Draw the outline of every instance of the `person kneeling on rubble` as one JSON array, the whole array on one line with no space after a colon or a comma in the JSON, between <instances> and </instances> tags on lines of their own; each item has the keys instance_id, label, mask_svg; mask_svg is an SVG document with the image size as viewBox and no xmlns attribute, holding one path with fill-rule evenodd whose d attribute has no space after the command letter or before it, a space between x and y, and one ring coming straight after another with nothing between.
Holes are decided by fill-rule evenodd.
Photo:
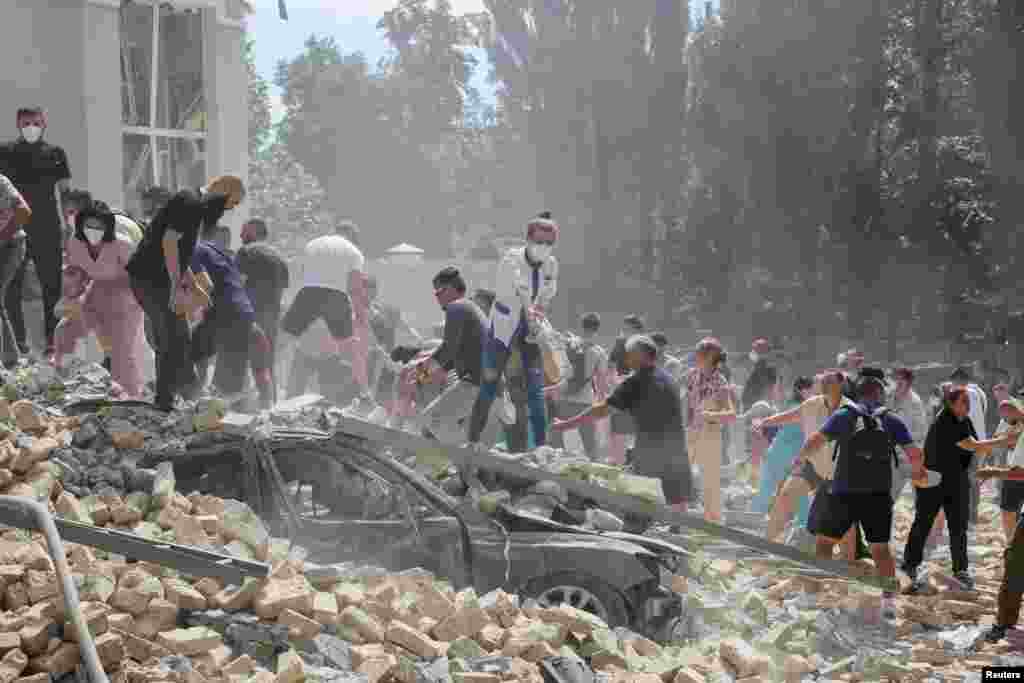
<instances>
[{"instance_id":1,"label":"person kneeling on rubble","mask_svg":"<svg viewBox=\"0 0 1024 683\"><path fill-rule=\"evenodd\" d=\"M658 347L650 337L636 334L626 342L626 364L633 372L617 386L607 400L595 404L587 410L571 419L554 421L552 429L562 431L576 428L585 423L608 416L610 408L629 413L633 417L636 430L636 442L632 457L633 469L639 475L661 479L667 502L678 512L685 512L693 491L693 478L687 449L679 387L667 372L657 367Z\"/></svg>"},{"instance_id":2,"label":"person kneeling on rubble","mask_svg":"<svg viewBox=\"0 0 1024 683\"><path fill-rule=\"evenodd\" d=\"M859 403L842 406L816 431L808 436L799 454L800 460L807 460L827 442L836 442L834 476L827 491L823 487L817 492L812 517L816 535L816 553L819 558L832 559L833 550L854 524L861 524L879 576L887 580L888 589L884 591L884 609L888 614L892 609L891 601L896 587L895 563L889 546L893 518L892 479L895 456L894 444L902 447L918 471L922 466L922 454L903 420L884 407L885 390L884 375L879 369L865 368L861 373L857 388Z\"/></svg>"}]
</instances>

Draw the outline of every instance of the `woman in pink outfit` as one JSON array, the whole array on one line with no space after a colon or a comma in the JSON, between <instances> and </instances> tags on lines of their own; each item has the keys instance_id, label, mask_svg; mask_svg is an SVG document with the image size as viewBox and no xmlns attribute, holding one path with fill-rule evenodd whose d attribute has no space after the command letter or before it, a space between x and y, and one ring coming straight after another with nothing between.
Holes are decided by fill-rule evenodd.
<instances>
[{"instance_id":1,"label":"woman in pink outfit","mask_svg":"<svg viewBox=\"0 0 1024 683\"><path fill-rule=\"evenodd\" d=\"M92 282L79 302L90 314L85 320L100 339L109 342L112 379L120 386L126 396L135 397L142 395L143 379L141 362L143 354L143 313L131 290L130 279L125 267L134 250L134 246L129 240L118 238L114 214L104 205L97 204L79 213L73 235L65 246L67 264L82 269Z\"/></svg>"}]
</instances>

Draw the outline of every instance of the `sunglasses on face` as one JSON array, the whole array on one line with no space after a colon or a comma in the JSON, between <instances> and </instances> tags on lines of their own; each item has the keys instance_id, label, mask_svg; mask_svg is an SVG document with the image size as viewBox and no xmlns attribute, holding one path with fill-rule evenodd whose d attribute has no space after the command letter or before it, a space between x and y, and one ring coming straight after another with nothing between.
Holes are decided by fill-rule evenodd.
<instances>
[{"instance_id":1,"label":"sunglasses on face","mask_svg":"<svg viewBox=\"0 0 1024 683\"><path fill-rule=\"evenodd\" d=\"M552 239L548 240L542 240L536 239L531 241L532 243L540 245L550 246L554 246L556 240Z\"/></svg>"}]
</instances>

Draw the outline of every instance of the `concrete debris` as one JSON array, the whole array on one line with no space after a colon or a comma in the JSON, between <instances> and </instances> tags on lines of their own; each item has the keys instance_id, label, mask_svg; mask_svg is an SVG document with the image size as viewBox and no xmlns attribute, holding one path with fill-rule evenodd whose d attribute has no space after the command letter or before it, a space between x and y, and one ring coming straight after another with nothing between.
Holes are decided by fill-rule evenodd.
<instances>
[{"instance_id":1,"label":"concrete debris","mask_svg":"<svg viewBox=\"0 0 1024 683\"><path fill-rule=\"evenodd\" d=\"M517 681L544 683L560 665L577 667L586 680L642 682L861 680L966 680L982 666L1019 662L1004 656L1018 645L985 643L980 635L993 618L1002 560L997 551L972 554L977 589L966 592L948 582L931 561L928 591L894 599L896 619L875 621L879 592L843 581L795 576L776 565L694 552L689 567L662 584L686 599L672 638L654 641L569 606L546 607L500 590L478 597L471 589L459 592L423 570L397 573L362 566L303 564L304 551L277 537L246 502L190 491L172 464L192 446L221 444L235 421L221 401L209 400L171 417L141 406L111 405L67 416L63 410L74 401L100 399L109 391L110 377L100 366L74 366L63 378L40 366L21 366L8 379L7 399L0 399L0 494L32 496L67 520L266 562L273 567L270 577L230 586L211 578L194 579L167 569L69 543L68 554L86 623L112 681L120 683L300 683L415 683ZM63 597L41 536L10 529L0 533L0 683L72 683L81 638L63 612ZM618 532L625 521L600 509L571 511L572 498L555 483L518 485L505 481L477 501L476 507L497 514L505 506L545 518L578 512L579 526ZM657 503L665 501L659 482L547 447L516 457L525 463ZM971 550L1002 548L997 509L985 500ZM395 455L450 490L458 489L456 471L448 463ZM323 426L324 411L300 401L293 413L273 417L281 425ZM754 489L735 480L723 490L729 513L747 510ZM906 496L897 502L894 541L904 541L913 514ZM360 502L404 520L401 502L363 494Z\"/></svg>"}]
</instances>

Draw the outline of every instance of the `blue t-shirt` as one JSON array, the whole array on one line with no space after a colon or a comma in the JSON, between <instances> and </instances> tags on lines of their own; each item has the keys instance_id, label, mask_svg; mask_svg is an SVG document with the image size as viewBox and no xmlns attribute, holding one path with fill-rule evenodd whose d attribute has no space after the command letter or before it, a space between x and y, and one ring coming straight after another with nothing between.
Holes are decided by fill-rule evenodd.
<instances>
[{"instance_id":1,"label":"blue t-shirt","mask_svg":"<svg viewBox=\"0 0 1024 683\"><path fill-rule=\"evenodd\" d=\"M820 430L823 435L831 442L839 441L851 435L856 427L856 420L861 416L869 416L881 406L872 404L858 403L851 406L844 406L830 416ZM888 433L895 444L902 447L915 443L907 426L903 420L892 412L886 412L882 418L882 426Z\"/></svg>"},{"instance_id":2,"label":"blue t-shirt","mask_svg":"<svg viewBox=\"0 0 1024 683\"><path fill-rule=\"evenodd\" d=\"M194 273L206 272L214 283L213 302L214 309L227 307L246 320L254 320L254 310L245 287L242 282L242 277L235 260L212 243L207 241L201 241L196 244L191 261L191 267Z\"/></svg>"}]
</instances>

